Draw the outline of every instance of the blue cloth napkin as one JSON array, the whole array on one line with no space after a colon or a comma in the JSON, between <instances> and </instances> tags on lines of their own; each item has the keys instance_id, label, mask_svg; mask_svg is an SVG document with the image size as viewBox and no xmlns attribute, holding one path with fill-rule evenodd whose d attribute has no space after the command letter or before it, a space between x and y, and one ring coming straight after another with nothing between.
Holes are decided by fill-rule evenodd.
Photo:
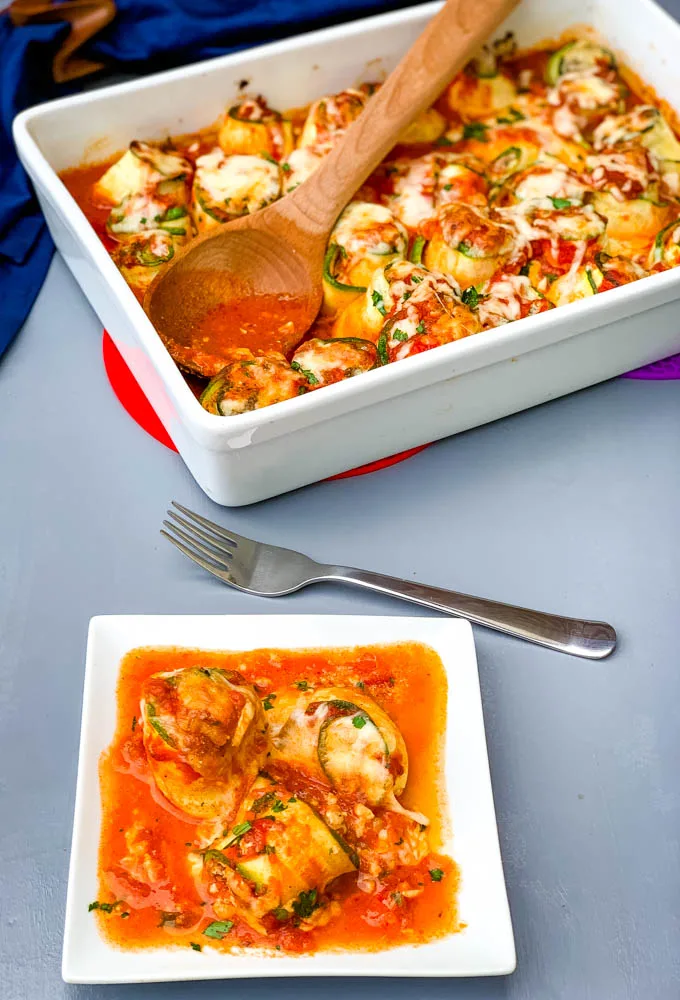
<instances>
[{"instance_id":1,"label":"blue cloth napkin","mask_svg":"<svg viewBox=\"0 0 680 1000\"><path fill-rule=\"evenodd\" d=\"M384 11L414 5L418 0L260 0L249 3L231 0L117 0L117 17L78 53L106 64L110 70L146 73L211 57L320 27ZM58 86L52 81L51 61L70 29L66 24L29 24L14 28L6 13L0 16L0 303L0 357L21 327L43 282L54 249L28 179L17 160L11 137L11 123L18 111L42 101L74 92L82 87L82 81Z\"/></svg>"}]
</instances>

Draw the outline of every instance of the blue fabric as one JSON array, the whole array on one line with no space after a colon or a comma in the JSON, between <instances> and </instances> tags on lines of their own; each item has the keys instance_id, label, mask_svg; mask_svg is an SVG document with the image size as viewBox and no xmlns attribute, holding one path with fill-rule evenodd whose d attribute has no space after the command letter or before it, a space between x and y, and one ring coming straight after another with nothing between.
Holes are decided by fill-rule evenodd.
<instances>
[{"instance_id":1,"label":"blue fabric","mask_svg":"<svg viewBox=\"0 0 680 1000\"><path fill-rule=\"evenodd\" d=\"M202 59L331 24L413 4L419 0L261 0L252 3L230 0L118 0L116 18L81 50L81 55L106 63L111 70L145 73ZM57 87L51 79L51 61L69 28L62 24L12 26L7 13L0 16L0 304L0 357L24 322L44 280L54 249L27 177L17 161L11 137L11 124L15 115L28 106L81 89L82 82Z\"/></svg>"}]
</instances>

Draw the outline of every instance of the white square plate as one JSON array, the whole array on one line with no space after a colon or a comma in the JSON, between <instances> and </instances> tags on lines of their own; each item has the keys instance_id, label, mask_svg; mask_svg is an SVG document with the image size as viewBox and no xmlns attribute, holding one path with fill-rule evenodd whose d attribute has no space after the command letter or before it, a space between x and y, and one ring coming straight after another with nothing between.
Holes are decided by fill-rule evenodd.
<instances>
[{"instance_id":1,"label":"white square plate","mask_svg":"<svg viewBox=\"0 0 680 1000\"><path fill-rule=\"evenodd\" d=\"M224 616L104 616L91 619L88 638L78 776L66 912L62 975L70 983L111 983L294 976L471 976L511 974L517 962L499 848L488 761L474 643L470 624L461 620L397 617L333 616ZM207 649L250 650L265 647L294 648L378 644L418 640L432 647L443 661L449 681L444 759L445 783L453 834L442 850L453 857L461 869L459 917L467 925L463 931L421 946L404 946L380 952L323 952L308 956L264 956L254 953L224 954L206 947L200 954L184 947L123 951L111 946L101 937L87 904L97 897L97 864L100 829L99 756L113 738L116 719L116 689L121 658L137 646L178 646Z\"/></svg>"}]
</instances>

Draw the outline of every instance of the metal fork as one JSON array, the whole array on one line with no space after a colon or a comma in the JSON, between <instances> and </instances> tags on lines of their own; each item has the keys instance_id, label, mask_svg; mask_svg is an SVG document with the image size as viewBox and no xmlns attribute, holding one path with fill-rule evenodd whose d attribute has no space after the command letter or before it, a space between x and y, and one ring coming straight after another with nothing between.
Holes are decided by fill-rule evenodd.
<instances>
[{"instance_id":1,"label":"metal fork","mask_svg":"<svg viewBox=\"0 0 680 1000\"><path fill-rule=\"evenodd\" d=\"M225 583L243 592L266 597L276 597L292 593L312 583L331 581L355 585L469 620L475 623L559 651L591 659L603 659L615 649L617 638L614 628L607 623L570 618L540 612L349 567L320 564L299 552L243 537L172 501L174 509L167 512L172 521L164 520L161 534L193 561Z\"/></svg>"}]
</instances>

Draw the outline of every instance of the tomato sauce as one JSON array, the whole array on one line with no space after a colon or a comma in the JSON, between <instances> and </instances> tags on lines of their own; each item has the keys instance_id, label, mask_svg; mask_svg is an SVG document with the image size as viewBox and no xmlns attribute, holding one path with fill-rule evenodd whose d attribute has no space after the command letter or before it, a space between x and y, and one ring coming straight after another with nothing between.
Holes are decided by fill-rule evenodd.
<instances>
[{"instance_id":1,"label":"tomato sauce","mask_svg":"<svg viewBox=\"0 0 680 1000\"><path fill-rule=\"evenodd\" d=\"M462 929L457 912L458 871L454 861L440 852L449 828L441 777L447 683L442 662L433 650L416 642L348 649L277 650L265 649L248 652L219 652L169 648L133 650L123 659L119 676L117 728L112 745L101 756L102 829L99 853L99 894L92 913L106 939L123 948L182 946L198 950L207 946L226 951L245 945L296 953L332 949L378 950L405 943L419 943ZM205 887L194 876L188 859L196 845L198 821L177 810L156 788L147 764L139 720L140 690L149 675L196 665L238 670L263 698L280 688L302 681L315 686L343 685L360 686L390 715L404 736L409 756L409 779L401 803L429 816L429 854L416 866L398 868L371 881L371 891L364 891L356 874L342 876L328 889L332 900L339 903L339 914L324 925L305 932L293 926L272 926L265 937L237 918L221 940L203 934L215 918Z\"/></svg>"}]
</instances>

